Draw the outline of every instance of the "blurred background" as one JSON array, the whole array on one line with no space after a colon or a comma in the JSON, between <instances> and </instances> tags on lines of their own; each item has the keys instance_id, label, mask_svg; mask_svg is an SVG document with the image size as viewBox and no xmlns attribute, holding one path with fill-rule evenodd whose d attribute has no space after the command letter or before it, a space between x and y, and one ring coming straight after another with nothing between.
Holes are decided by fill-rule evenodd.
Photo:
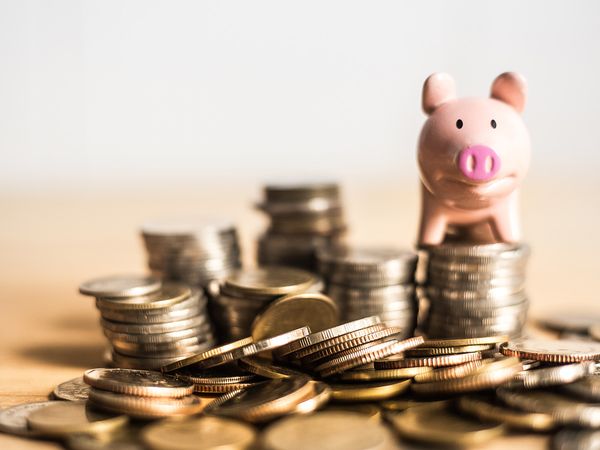
<instances>
[{"instance_id":1,"label":"blurred background","mask_svg":"<svg viewBox=\"0 0 600 450\"><path fill-rule=\"evenodd\" d=\"M261 183L273 180L331 179L342 182L351 234L356 242L412 246L419 214L418 175L415 158L416 142L424 117L420 107L421 84L431 72L446 71L455 77L460 95L488 95L492 79L506 70L520 71L530 82L525 117L533 139L533 164L523 190L524 235L535 251L531 266L532 310L595 302L600 285L596 275L600 220L600 152L596 141L600 111L600 3L593 1L302 1L66 1L0 0L0 179L2 285L37 296L42 287L72 298L81 279L108 273L141 270L146 266L137 226L149 216L187 213L231 216L240 226L247 260L251 262L256 235L266 224L251 205L259 199Z\"/></svg>"}]
</instances>

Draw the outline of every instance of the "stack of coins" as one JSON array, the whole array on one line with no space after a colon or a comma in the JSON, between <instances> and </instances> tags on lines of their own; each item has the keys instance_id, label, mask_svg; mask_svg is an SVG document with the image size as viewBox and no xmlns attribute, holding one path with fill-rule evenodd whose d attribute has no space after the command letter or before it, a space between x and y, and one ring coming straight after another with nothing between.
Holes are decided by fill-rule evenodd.
<instances>
[{"instance_id":1,"label":"stack of coins","mask_svg":"<svg viewBox=\"0 0 600 450\"><path fill-rule=\"evenodd\" d=\"M96 305L100 312L102 328L111 345L112 351L112 361L115 366L124 368L153 369L211 347L215 341L207 310L207 298L201 290L178 283L164 283L152 276L114 276L87 281L79 286L82 294L96 297Z\"/></svg>"},{"instance_id":2,"label":"stack of coins","mask_svg":"<svg viewBox=\"0 0 600 450\"><path fill-rule=\"evenodd\" d=\"M343 321L349 321L372 315L378 315L387 326L401 328L403 337L412 336L416 326L418 307L415 293L414 278L418 256L414 252L388 248L356 248L339 246L319 250L317 254L319 271L327 283L326 292L337 304Z\"/></svg>"},{"instance_id":3,"label":"stack of coins","mask_svg":"<svg viewBox=\"0 0 600 450\"><path fill-rule=\"evenodd\" d=\"M287 185L269 185L264 188L265 200L257 206L270 217L270 227L258 240L258 262L262 265L282 265L314 270L315 264L315 249L343 243L346 227L340 196L339 185L332 183L319 183L317 184Z\"/></svg>"},{"instance_id":4,"label":"stack of coins","mask_svg":"<svg viewBox=\"0 0 600 450\"><path fill-rule=\"evenodd\" d=\"M514 337L520 336L526 319L529 302L525 290L525 270L530 251L528 246L523 244L494 244L484 245L444 244L424 248L428 256L426 282L422 292L429 309L420 328L428 337L473 337L497 334L504 334Z\"/></svg>"},{"instance_id":5,"label":"stack of coins","mask_svg":"<svg viewBox=\"0 0 600 450\"><path fill-rule=\"evenodd\" d=\"M184 220L161 220L149 221L142 226L141 232L148 256L148 265L153 274L164 280L179 281L195 286L207 287L212 280L219 280L241 267L240 258L240 251L236 228L229 222L196 218Z\"/></svg>"},{"instance_id":6,"label":"stack of coins","mask_svg":"<svg viewBox=\"0 0 600 450\"><path fill-rule=\"evenodd\" d=\"M303 270L283 267L264 267L264 268L240 270L223 279L219 295L210 299L210 312L218 331L219 339L224 342L240 339L251 334L252 323L260 312L276 299L287 295L305 292L314 292L322 290L322 284L316 276Z\"/></svg>"},{"instance_id":7,"label":"stack of coins","mask_svg":"<svg viewBox=\"0 0 600 450\"><path fill-rule=\"evenodd\" d=\"M124 414L137 419L153 419L167 417L192 415L199 412L202 406L200 400L193 395L193 383L166 376L161 373L145 370L109 369L99 368L86 371L83 378L86 383L91 386L89 392L88 403L99 409L114 413Z\"/></svg>"}]
</instances>

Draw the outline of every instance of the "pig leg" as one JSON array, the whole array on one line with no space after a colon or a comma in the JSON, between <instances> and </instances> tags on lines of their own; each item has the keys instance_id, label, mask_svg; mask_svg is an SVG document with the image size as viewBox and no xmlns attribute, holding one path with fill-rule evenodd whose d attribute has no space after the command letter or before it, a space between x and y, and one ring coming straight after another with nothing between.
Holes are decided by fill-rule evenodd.
<instances>
[{"instance_id":1,"label":"pig leg","mask_svg":"<svg viewBox=\"0 0 600 450\"><path fill-rule=\"evenodd\" d=\"M419 233L419 245L439 245L444 241L447 225L447 217L440 210L430 209L424 211L422 215Z\"/></svg>"},{"instance_id":2,"label":"pig leg","mask_svg":"<svg viewBox=\"0 0 600 450\"><path fill-rule=\"evenodd\" d=\"M506 207L499 209L490 219L490 224L497 240L497 241L510 243L518 241L520 233L518 219L518 213L514 205L506 205Z\"/></svg>"}]
</instances>

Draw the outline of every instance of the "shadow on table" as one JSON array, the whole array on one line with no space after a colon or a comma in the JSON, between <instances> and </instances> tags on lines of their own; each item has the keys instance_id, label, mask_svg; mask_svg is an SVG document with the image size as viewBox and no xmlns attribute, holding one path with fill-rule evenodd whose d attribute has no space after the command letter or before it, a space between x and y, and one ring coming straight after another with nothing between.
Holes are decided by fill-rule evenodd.
<instances>
[{"instance_id":1,"label":"shadow on table","mask_svg":"<svg viewBox=\"0 0 600 450\"><path fill-rule=\"evenodd\" d=\"M51 364L64 366L90 368L91 367L102 367L106 364L102 361L105 348L102 344L96 343L81 343L71 342L73 343L55 344L42 344L21 349L19 352L23 357Z\"/></svg>"}]
</instances>

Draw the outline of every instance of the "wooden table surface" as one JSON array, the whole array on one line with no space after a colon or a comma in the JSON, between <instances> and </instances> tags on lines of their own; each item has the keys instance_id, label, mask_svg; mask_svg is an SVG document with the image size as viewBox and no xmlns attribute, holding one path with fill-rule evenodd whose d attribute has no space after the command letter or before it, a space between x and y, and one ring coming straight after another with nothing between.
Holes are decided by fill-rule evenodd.
<instances>
[{"instance_id":1,"label":"wooden table surface","mask_svg":"<svg viewBox=\"0 0 600 450\"><path fill-rule=\"evenodd\" d=\"M216 185L159 186L143 191L135 187L98 193L79 190L33 194L0 194L0 285L2 289L0 391L0 407L46 399L50 391L59 383L78 376L87 368L102 366L102 356L105 346L93 300L77 293L78 284L88 278L108 274L144 271L145 258L137 227L144 219L169 215L187 216L196 214L231 217L240 227L245 263L252 264L256 235L265 227L265 221L251 206L260 196L259 185L228 182ZM556 183L528 182L523 199L524 234L533 249L528 278L532 316L554 311L598 311L597 294L600 290L600 278L597 273L600 250L600 205L596 196L600 193L598 181L576 186ZM345 200L352 241L364 244L387 244L411 246L414 240L418 215L418 190L416 184L386 183L358 185L351 182L344 185ZM516 435L497 440L482 448L546 448L548 438ZM29 441L0 433L0 449L37 449L58 448L58 444L40 441Z\"/></svg>"}]
</instances>

